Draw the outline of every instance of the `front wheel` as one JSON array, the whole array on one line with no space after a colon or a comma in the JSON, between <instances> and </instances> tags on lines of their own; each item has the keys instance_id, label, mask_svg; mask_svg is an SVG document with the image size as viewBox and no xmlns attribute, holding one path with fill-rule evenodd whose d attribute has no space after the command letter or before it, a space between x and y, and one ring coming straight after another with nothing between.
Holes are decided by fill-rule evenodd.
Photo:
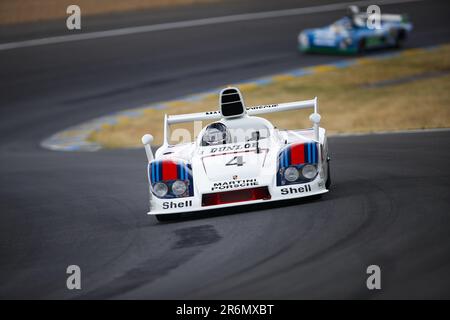
<instances>
[{"instance_id":1,"label":"front wheel","mask_svg":"<svg viewBox=\"0 0 450 320\"><path fill-rule=\"evenodd\" d=\"M156 219L160 222L164 222L173 221L177 220L179 218L179 214L158 214L160 215L155 215Z\"/></svg>"},{"instance_id":2,"label":"front wheel","mask_svg":"<svg viewBox=\"0 0 450 320\"><path fill-rule=\"evenodd\" d=\"M396 35L395 40L395 47L398 48L402 48L404 44L407 37L405 30L399 30Z\"/></svg>"}]
</instances>

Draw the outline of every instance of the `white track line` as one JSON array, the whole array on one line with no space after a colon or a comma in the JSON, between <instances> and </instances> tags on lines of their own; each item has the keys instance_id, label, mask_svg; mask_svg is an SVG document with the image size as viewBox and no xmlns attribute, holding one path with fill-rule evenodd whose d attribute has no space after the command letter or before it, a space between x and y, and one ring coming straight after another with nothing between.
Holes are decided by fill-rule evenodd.
<instances>
[{"instance_id":1,"label":"white track line","mask_svg":"<svg viewBox=\"0 0 450 320\"><path fill-rule=\"evenodd\" d=\"M177 29L191 27L210 25L224 23L255 20L308 14L315 13L327 12L344 9L350 5L364 6L374 4L383 5L422 1L424 0L365 0L361 1L357 1L308 7L262 12L233 15L175 22L115 29L110 30L68 35L43 38L6 43L0 44L0 51L21 48L77 41L111 37L142 33Z\"/></svg>"}]
</instances>

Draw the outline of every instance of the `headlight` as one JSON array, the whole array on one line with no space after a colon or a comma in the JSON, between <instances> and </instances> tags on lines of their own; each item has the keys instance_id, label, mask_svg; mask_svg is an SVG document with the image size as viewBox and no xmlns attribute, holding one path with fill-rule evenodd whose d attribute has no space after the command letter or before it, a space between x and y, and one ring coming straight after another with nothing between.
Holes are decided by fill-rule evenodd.
<instances>
[{"instance_id":1,"label":"headlight","mask_svg":"<svg viewBox=\"0 0 450 320\"><path fill-rule=\"evenodd\" d=\"M186 184L182 181L178 180L174 182L172 186L172 192L177 196L184 194L186 192L187 188Z\"/></svg>"},{"instance_id":2,"label":"headlight","mask_svg":"<svg viewBox=\"0 0 450 320\"><path fill-rule=\"evenodd\" d=\"M308 164L302 168L302 174L305 178L310 179L314 178L316 176L317 172L316 166Z\"/></svg>"},{"instance_id":3,"label":"headlight","mask_svg":"<svg viewBox=\"0 0 450 320\"><path fill-rule=\"evenodd\" d=\"M302 32L299 36L299 41L302 47L307 48L309 45L309 40L307 35L303 33Z\"/></svg>"},{"instance_id":4,"label":"headlight","mask_svg":"<svg viewBox=\"0 0 450 320\"><path fill-rule=\"evenodd\" d=\"M297 169L294 167L288 167L284 172L284 176L287 181L292 182L296 181L299 177L299 173Z\"/></svg>"},{"instance_id":5,"label":"headlight","mask_svg":"<svg viewBox=\"0 0 450 320\"><path fill-rule=\"evenodd\" d=\"M153 186L153 190L156 196L157 196L160 198L164 197L167 193L168 192L168 188L166 184L159 182Z\"/></svg>"}]
</instances>

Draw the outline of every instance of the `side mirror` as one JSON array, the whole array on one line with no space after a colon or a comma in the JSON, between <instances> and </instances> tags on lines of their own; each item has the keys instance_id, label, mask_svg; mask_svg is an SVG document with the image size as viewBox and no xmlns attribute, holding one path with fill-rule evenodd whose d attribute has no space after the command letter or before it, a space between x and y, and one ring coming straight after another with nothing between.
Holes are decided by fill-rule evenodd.
<instances>
[{"instance_id":1,"label":"side mirror","mask_svg":"<svg viewBox=\"0 0 450 320\"><path fill-rule=\"evenodd\" d=\"M316 113L312 113L314 114L311 114L309 118L312 123L315 124L319 124L321 119L321 118L320 114Z\"/></svg>"},{"instance_id":2,"label":"side mirror","mask_svg":"<svg viewBox=\"0 0 450 320\"><path fill-rule=\"evenodd\" d=\"M141 140L144 146L145 150L148 160L148 162L151 162L154 158L151 148L151 144L153 141L153 136L149 134L145 134L142 138Z\"/></svg>"},{"instance_id":3,"label":"side mirror","mask_svg":"<svg viewBox=\"0 0 450 320\"><path fill-rule=\"evenodd\" d=\"M313 124L313 126L315 134L315 139L318 143L319 141L319 126L321 119L321 117L319 113L315 112L316 113L312 113L309 117L310 120Z\"/></svg>"}]
</instances>

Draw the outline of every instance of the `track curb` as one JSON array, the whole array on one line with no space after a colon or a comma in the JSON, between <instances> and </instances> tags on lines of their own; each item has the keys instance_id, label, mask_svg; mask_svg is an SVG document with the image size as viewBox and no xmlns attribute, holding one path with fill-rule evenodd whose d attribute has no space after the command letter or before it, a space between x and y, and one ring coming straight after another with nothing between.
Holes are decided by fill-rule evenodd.
<instances>
[{"instance_id":1,"label":"track curb","mask_svg":"<svg viewBox=\"0 0 450 320\"><path fill-rule=\"evenodd\" d=\"M41 146L46 149L57 151L84 151L88 152L102 149L101 145L97 143L87 140L92 132L99 130L105 125L113 125L117 123L120 118L127 117L131 119L139 117L148 109L166 109L169 104L197 101L201 100L211 95L217 95L221 88L215 88L215 89L204 91L200 93L183 96L176 99L151 104L135 108L128 109L97 118L68 128L58 132L47 138L41 142ZM432 51L440 48L445 45L430 46L408 49L400 51L376 54L369 57L361 57L352 59L342 60L331 63L293 69L280 73L258 78L248 80L232 84L242 89L260 87L275 83L282 83L297 78L309 75L330 72L334 70L341 69L355 65L368 63L391 58L409 55L426 51Z\"/></svg>"}]
</instances>

